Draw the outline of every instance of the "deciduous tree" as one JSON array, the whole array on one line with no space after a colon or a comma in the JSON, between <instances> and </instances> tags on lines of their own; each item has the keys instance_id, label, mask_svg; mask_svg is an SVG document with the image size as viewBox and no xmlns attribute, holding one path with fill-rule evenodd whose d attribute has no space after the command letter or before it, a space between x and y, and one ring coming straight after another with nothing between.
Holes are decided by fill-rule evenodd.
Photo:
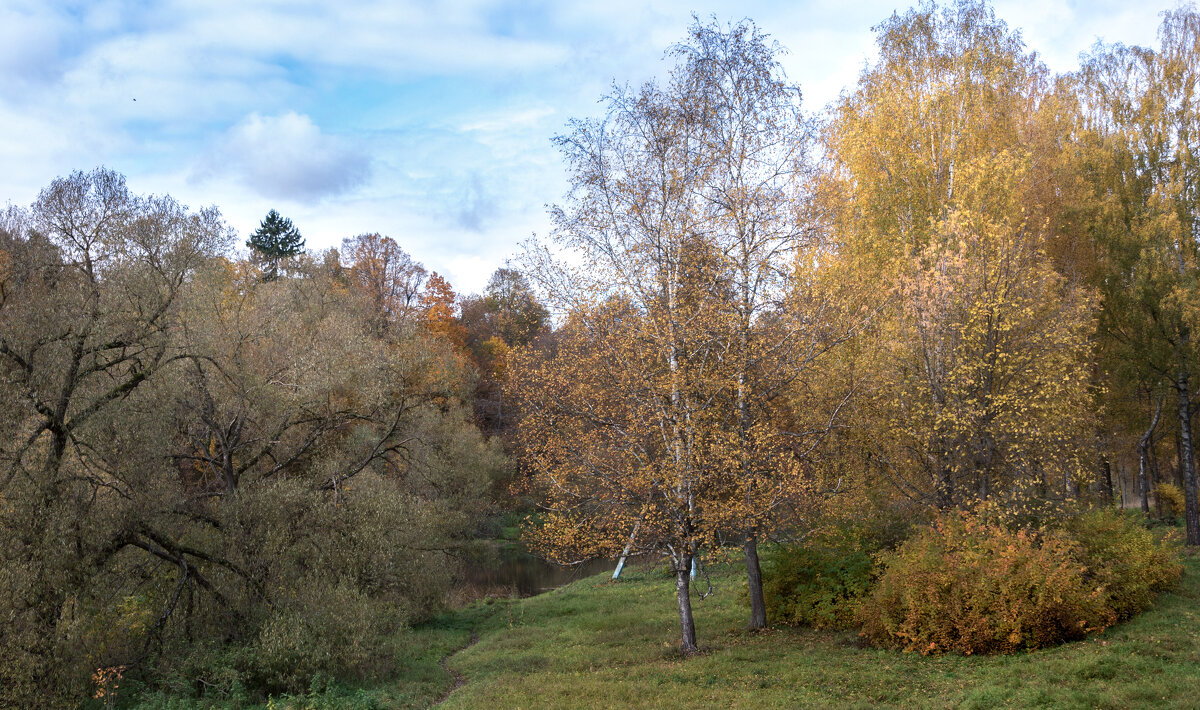
<instances>
[{"instance_id":1,"label":"deciduous tree","mask_svg":"<svg viewBox=\"0 0 1200 710\"><path fill-rule=\"evenodd\" d=\"M875 332L878 354L871 401L857 408L874 436L865 460L908 495L947 507L1012 489L1016 480L1039 481L1062 497L1071 493L1085 470L1094 434L1089 383L1091 298L1078 282L1059 276L1047 250L1057 239L1054 193L1041 185L1058 167L1059 154L1030 150L1031 131L1041 145L1051 144L1038 111L1049 91L1046 71L984 3L960 2L948 7L925 6L891 18L878 27L879 61L864 71L855 89L836 104L825 142L830 162L823 196L843 255L854 259L859 277L873 280L891 300Z\"/></svg>"},{"instance_id":2,"label":"deciduous tree","mask_svg":"<svg viewBox=\"0 0 1200 710\"><path fill-rule=\"evenodd\" d=\"M441 338L460 350L465 347L466 334L458 318L458 298L450 283L436 272L432 272L418 302L423 314L424 324L428 331Z\"/></svg>"},{"instance_id":3,"label":"deciduous tree","mask_svg":"<svg viewBox=\"0 0 1200 710\"><path fill-rule=\"evenodd\" d=\"M545 250L530 255L532 273L555 308L573 319L564 341L544 362L529 353L515 361L512 376L522 403L521 443L533 488L547 512L546 525L529 531L539 546L557 560L618 553L631 538L639 550L669 553L675 575L683 652L697 651L689 578L694 558L714 532L704 521L711 502L707 486L713 472L705 449L711 444L717 404L708 378L716 367L721 335L713 330L716 304L724 297L725 284L712 243L705 235L699 194L707 168L700 105L685 91L683 74L677 70L665 89L649 83L636 92L619 86L607 100L608 113L602 120L574 120L571 133L556 139L568 164L572 188L563 205L553 210L556 243L575 254L584 267L574 268L552 260Z\"/></svg>"},{"instance_id":4,"label":"deciduous tree","mask_svg":"<svg viewBox=\"0 0 1200 710\"><path fill-rule=\"evenodd\" d=\"M367 295L378 320L381 331L393 326L404 317L415 311L427 274L425 268L417 262L391 238L374 233L344 239L342 243L342 253L350 262L350 275L352 282Z\"/></svg>"},{"instance_id":5,"label":"deciduous tree","mask_svg":"<svg viewBox=\"0 0 1200 710\"><path fill-rule=\"evenodd\" d=\"M1157 49L1118 45L1099 47L1086 63L1079 78L1088 120L1093 202L1097 205L1094 234L1104 256L1101 274L1107 337L1124 347L1143 382L1169 381L1175 392L1175 420L1179 435L1179 464L1185 486L1187 544L1200 546L1200 511L1192 424L1193 372L1198 358L1192 332L1199 321L1197 278L1200 272L1200 205L1194 183L1200 166L1200 112L1195 101L1200 82L1200 14L1188 7L1164 14ZM1153 409L1146 412L1147 420L1157 419Z\"/></svg>"},{"instance_id":6,"label":"deciduous tree","mask_svg":"<svg viewBox=\"0 0 1200 710\"><path fill-rule=\"evenodd\" d=\"M684 651L695 650L688 576L699 548L716 544L722 533L736 532L742 539L751 591L753 628L766 625L757 552L758 538L797 522L788 513L813 490L811 466L805 466L797 440L820 438L816 433L780 430L784 396L815 358L845 338L852 329L827 321L829 301L820 289L793 288L789 277L808 268L822 249L803 219L806 135L797 90L784 80L771 44L749 22L726 28L695 22L687 42L673 49L679 61L666 87L647 85L637 92L616 88L603 121L574 121L574 132L558 139L572 174L572 190L565 206L554 209L557 241L588 267L553 266L547 252L534 259L536 279L571 324L545 361L526 352L515 369L523 404L522 443L551 521L533 535L553 555L611 554L628 549L668 551L675 569Z\"/></svg>"},{"instance_id":7,"label":"deciduous tree","mask_svg":"<svg viewBox=\"0 0 1200 710\"><path fill-rule=\"evenodd\" d=\"M148 458L141 436L113 425L147 387L163 378L186 358L173 341L179 322L181 294L194 271L229 244L230 234L214 207L192 213L168 197L141 198L128 193L123 176L103 168L54 180L28 211L10 210L0 230L0 250L6 257L0 296L0 384L6 404L0 411L1 523L7 540L0 554L0 589L6 621L1 672L12 703L32 702L40 688L53 703L60 683L73 678L58 674L82 655L69 611L95 590L96 578L130 545L154 546L133 519L128 481ZM153 422L134 416L125 418L154 433Z\"/></svg>"},{"instance_id":8,"label":"deciduous tree","mask_svg":"<svg viewBox=\"0 0 1200 710\"><path fill-rule=\"evenodd\" d=\"M850 309L834 303L825 278L810 267L829 249L809 209L811 126L801 111L799 88L787 81L777 56L783 51L748 21L726 27L697 20L690 29L688 41L672 49L682 63L683 89L702 115L704 182L700 190L704 233L712 242L726 291L714 329L724 343L724 398L727 414L724 468L735 491L724 507L727 517L722 526L742 532L751 607L750 628L759 629L767 625L757 547L759 539L795 526L798 518L788 514L814 485L800 480L801 461L825 431L801 432L779 420L780 398L812 374L811 364L855 331ZM812 479L811 459L806 474Z\"/></svg>"}]
</instances>

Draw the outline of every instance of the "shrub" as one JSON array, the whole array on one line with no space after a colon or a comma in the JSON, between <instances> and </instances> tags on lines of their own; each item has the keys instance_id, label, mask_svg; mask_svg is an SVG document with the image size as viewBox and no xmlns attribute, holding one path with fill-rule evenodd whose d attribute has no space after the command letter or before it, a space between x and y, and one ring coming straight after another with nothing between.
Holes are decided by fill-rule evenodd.
<instances>
[{"instance_id":1,"label":"shrub","mask_svg":"<svg viewBox=\"0 0 1200 710\"><path fill-rule=\"evenodd\" d=\"M1154 496L1163 517L1173 519L1177 517L1184 511L1185 503L1184 496L1179 487L1171 483L1164 483L1156 484L1153 490Z\"/></svg>"},{"instance_id":2,"label":"shrub","mask_svg":"<svg viewBox=\"0 0 1200 710\"><path fill-rule=\"evenodd\" d=\"M310 687L314 679L323 676L343 679L366 680L388 672L397 650L395 646L405 614L393 605L372 599L353 586L344 583L326 588L307 588L304 595L270 618L253 646L253 684L270 692L300 692Z\"/></svg>"},{"instance_id":3,"label":"shrub","mask_svg":"<svg viewBox=\"0 0 1200 710\"><path fill-rule=\"evenodd\" d=\"M820 628L845 628L853 623L857 606L869 591L873 561L869 554L860 549L814 546L789 546L777 549L767 557L764 572L764 597L769 617L778 623L789 625L805 625Z\"/></svg>"},{"instance_id":4,"label":"shrub","mask_svg":"<svg viewBox=\"0 0 1200 710\"><path fill-rule=\"evenodd\" d=\"M884 570L874 592L858 611L864 637L874 644L927 654L954 651L966 654L1003 652L1048 646L1074 639L1114 623L1117 617L1106 605L1106 593L1088 579L1081 546L1060 531L1033 532L984 523L979 518L961 514L940 517L893 552L880 555Z\"/></svg>"},{"instance_id":5,"label":"shrub","mask_svg":"<svg viewBox=\"0 0 1200 710\"><path fill-rule=\"evenodd\" d=\"M873 594L860 607L858 615L864 638L877 645L927 653L958 651L966 654L1004 652L1049 646L1073 640L1127 618L1149 606L1157 593L1171 587L1183 572L1169 543L1160 542L1133 517L1105 507L1073 515L1052 528L1015 528L972 514L945 515L920 531L894 552L880 554L882 572Z\"/></svg>"},{"instance_id":6,"label":"shrub","mask_svg":"<svg viewBox=\"0 0 1200 710\"><path fill-rule=\"evenodd\" d=\"M1107 605L1119 619L1126 619L1147 608L1158 593L1173 587L1180 577L1183 569L1169 545L1160 542L1132 516L1109 508L1100 508L1085 512L1067 523L1066 532L1081 545L1091 579L1103 586Z\"/></svg>"}]
</instances>

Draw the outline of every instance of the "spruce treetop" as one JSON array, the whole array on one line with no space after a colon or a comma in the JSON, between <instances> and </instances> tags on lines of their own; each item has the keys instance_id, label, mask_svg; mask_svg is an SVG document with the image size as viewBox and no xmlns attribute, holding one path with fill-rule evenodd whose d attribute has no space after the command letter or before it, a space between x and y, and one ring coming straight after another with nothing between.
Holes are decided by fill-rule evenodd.
<instances>
[{"instance_id":1,"label":"spruce treetop","mask_svg":"<svg viewBox=\"0 0 1200 710\"><path fill-rule=\"evenodd\" d=\"M246 244L268 263L267 279L275 279L278 274L278 264L281 259L297 256L305 252L305 240L289 218L282 217L276 210L271 209L256 231L251 234Z\"/></svg>"}]
</instances>

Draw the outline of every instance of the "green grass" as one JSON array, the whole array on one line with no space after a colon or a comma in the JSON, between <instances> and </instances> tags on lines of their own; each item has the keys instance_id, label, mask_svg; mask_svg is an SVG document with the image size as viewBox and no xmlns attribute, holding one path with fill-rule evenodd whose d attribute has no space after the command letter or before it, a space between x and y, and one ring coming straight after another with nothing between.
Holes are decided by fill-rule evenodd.
<instances>
[{"instance_id":1,"label":"green grass","mask_svg":"<svg viewBox=\"0 0 1200 710\"><path fill-rule=\"evenodd\" d=\"M702 656L686 660L676 653L678 631L671 581L653 572L638 572L614 584L600 575L541 596L497 605L495 614L480 618L478 642L453 656L447 663L467 679L443 704L443 708L634 707L702 707L945 708L1039 707L1070 708L1198 707L1200 686L1200 558L1192 557L1178 591L1161 596L1152 609L1129 622L1080 643L1010 656L978 657L929 657L859 647L854 633L783 629L751 634L743 630L746 611L739 597L740 584L734 570L715 578L717 594L694 605Z\"/></svg>"},{"instance_id":2,"label":"green grass","mask_svg":"<svg viewBox=\"0 0 1200 710\"><path fill-rule=\"evenodd\" d=\"M615 583L602 574L534 598L496 600L444 615L407 633L406 651L397 661L397 676L388 683L361 689L333 687L297 697L274 699L271 708L426 708L453 689L441 708L679 707L964 708L1023 707L1072 708L1196 708L1200 700L1200 556L1187 559L1185 576L1177 591L1160 596L1153 608L1131 621L1084 641L1041 651L994 657L930 657L859 647L854 633L781 628L756 634L744 631L746 613L736 567L714 574L715 595L694 604L702 655L687 660L679 655L672 580L654 570L634 570ZM198 707L164 700L149 707ZM461 688L442 662L465 679ZM210 707L249 707L227 701Z\"/></svg>"}]
</instances>

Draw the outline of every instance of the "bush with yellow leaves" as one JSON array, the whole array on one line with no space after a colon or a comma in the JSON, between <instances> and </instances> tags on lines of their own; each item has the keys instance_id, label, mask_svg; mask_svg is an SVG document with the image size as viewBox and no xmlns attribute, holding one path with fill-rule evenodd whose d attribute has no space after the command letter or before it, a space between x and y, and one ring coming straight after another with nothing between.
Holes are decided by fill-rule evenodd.
<instances>
[{"instance_id":1,"label":"bush with yellow leaves","mask_svg":"<svg viewBox=\"0 0 1200 710\"><path fill-rule=\"evenodd\" d=\"M1156 485L1153 489L1153 493L1160 512L1163 517L1173 519L1177 517L1184 511L1185 501L1183 493L1179 487L1172 483L1163 482Z\"/></svg>"},{"instance_id":2,"label":"bush with yellow leaves","mask_svg":"<svg viewBox=\"0 0 1200 710\"><path fill-rule=\"evenodd\" d=\"M1148 606L1156 593L1171 586L1182 573L1172 551L1132 518L1110 510L1089 511L1056 527L1013 529L969 513L947 513L922 529L895 551L881 555L882 574L870 599L858 610L863 637L875 645L924 653L1005 653L1060 644L1106 628Z\"/></svg>"}]
</instances>

